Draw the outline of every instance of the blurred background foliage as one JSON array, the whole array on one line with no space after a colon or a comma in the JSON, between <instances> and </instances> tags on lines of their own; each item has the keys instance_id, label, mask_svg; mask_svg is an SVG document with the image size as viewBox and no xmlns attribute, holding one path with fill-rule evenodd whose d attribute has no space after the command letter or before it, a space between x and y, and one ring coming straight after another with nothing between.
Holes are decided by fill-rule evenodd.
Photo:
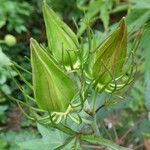
<instances>
[{"instance_id":1,"label":"blurred background foliage","mask_svg":"<svg viewBox=\"0 0 150 150\"><path fill-rule=\"evenodd\" d=\"M125 100L121 103L104 110L102 109L99 113L99 120L104 124L101 128L102 131L107 138L112 139L120 145L129 146L134 149L144 149L148 150L150 135L150 60L149 62L150 54L150 0L62 0L46 0L49 4L70 27L76 32L79 37L81 35L86 36L86 28L91 26L95 35L97 43L98 44L108 35L115 25L123 16L127 16L128 27L129 35L130 33L128 48L129 46L129 52L138 38L141 38L141 42L136 54L137 71L134 82L127 88L119 93L119 95L123 96ZM42 3L42 0L29 0L31 1L23 0L0 0L0 150L19 150L18 142L31 139L35 139L41 137L36 130L36 125L24 117L16 104L10 103L7 94L23 99L21 93L12 79L13 75L23 87L25 86L18 76L14 69L8 70L11 62L10 60L14 61L23 67L29 70L31 69L29 59L23 56L29 57L30 52L29 47L29 41L30 37L35 37L41 42L46 42L46 38L41 7ZM18 42L12 47L8 46L4 39L7 34L11 34L15 36ZM29 76L25 73L23 73L24 78L31 80ZM77 22L80 26L75 26ZM25 145L29 145L28 141ZM143 33L141 34L141 28ZM28 90L29 94L30 90Z\"/></svg>"}]
</instances>

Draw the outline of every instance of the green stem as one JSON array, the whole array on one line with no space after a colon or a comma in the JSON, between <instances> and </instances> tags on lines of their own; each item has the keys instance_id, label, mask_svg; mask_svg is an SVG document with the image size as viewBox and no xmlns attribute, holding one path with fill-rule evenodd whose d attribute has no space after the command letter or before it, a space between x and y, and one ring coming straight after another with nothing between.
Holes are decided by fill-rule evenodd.
<instances>
[{"instance_id":1,"label":"green stem","mask_svg":"<svg viewBox=\"0 0 150 150\"><path fill-rule=\"evenodd\" d=\"M93 122L92 127L96 136L97 134L99 137L100 133L99 128L97 124L96 110L96 101L97 95L97 91L94 92L93 101L93 109L92 110L93 114L92 112L93 116Z\"/></svg>"},{"instance_id":2,"label":"green stem","mask_svg":"<svg viewBox=\"0 0 150 150\"><path fill-rule=\"evenodd\" d=\"M93 101L93 110L92 111L94 115L96 110L96 108L95 110L96 106L96 102L97 96L97 91L94 92Z\"/></svg>"},{"instance_id":3,"label":"green stem","mask_svg":"<svg viewBox=\"0 0 150 150\"><path fill-rule=\"evenodd\" d=\"M100 136L100 133L99 128L97 124L96 113L95 113L93 117L94 117L93 120L93 125L92 125L94 132L96 136Z\"/></svg>"},{"instance_id":4,"label":"green stem","mask_svg":"<svg viewBox=\"0 0 150 150\"><path fill-rule=\"evenodd\" d=\"M80 135L80 139L87 142L94 144L98 145L96 144L100 145L110 148L113 150L131 150L131 149L123 147L120 146L112 142L111 141L99 136L89 135Z\"/></svg>"}]
</instances>

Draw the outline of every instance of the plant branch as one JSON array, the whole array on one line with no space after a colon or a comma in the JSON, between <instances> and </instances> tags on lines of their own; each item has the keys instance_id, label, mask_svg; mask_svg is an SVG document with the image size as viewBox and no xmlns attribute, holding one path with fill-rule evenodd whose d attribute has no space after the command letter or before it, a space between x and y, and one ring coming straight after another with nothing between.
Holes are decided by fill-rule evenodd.
<instances>
[{"instance_id":1,"label":"plant branch","mask_svg":"<svg viewBox=\"0 0 150 150\"><path fill-rule=\"evenodd\" d=\"M95 113L93 117L93 123L92 127L94 131L95 135L100 136L100 133L99 128L97 124L96 113Z\"/></svg>"},{"instance_id":2,"label":"plant branch","mask_svg":"<svg viewBox=\"0 0 150 150\"><path fill-rule=\"evenodd\" d=\"M95 145L90 145L84 144L80 146L83 146L81 147L87 148L91 148L99 150L103 149L102 148L102 147Z\"/></svg>"},{"instance_id":3,"label":"plant branch","mask_svg":"<svg viewBox=\"0 0 150 150\"><path fill-rule=\"evenodd\" d=\"M96 108L95 110L96 106L96 101L97 95L97 91L94 92L93 101L93 106L92 110L93 118L93 122L92 127L94 131L95 135L99 136L100 134L100 133L97 123L96 112Z\"/></svg>"},{"instance_id":4,"label":"plant branch","mask_svg":"<svg viewBox=\"0 0 150 150\"><path fill-rule=\"evenodd\" d=\"M103 138L103 137L91 135L80 135L80 139L87 142L94 144L96 144L111 148L113 150L131 150L131 149L123 147L122 147L114 143L109 140Z\"/></svg>"}]
</instances>

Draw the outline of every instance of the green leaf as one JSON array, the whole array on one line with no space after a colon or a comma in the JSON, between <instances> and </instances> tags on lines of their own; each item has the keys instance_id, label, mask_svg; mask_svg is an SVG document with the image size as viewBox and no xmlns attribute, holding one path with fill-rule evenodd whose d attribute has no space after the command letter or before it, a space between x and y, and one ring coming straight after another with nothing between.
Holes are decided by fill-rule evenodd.
<instances>
[{"instance_id":1,"label":"green leaf","mask_svg":"<svg viewBox=\"0 0 150 150\"><path fill-rule=\"evenodd\" d=\"M38 105L43 109L52 112L52 111L61 112L65 112L67 109L73 98L76 93L76 89L73 81L56 65L45 51L40 46L35 40L31 39L31 61L32 67L33 83L35 99L36 99Z\"/></svg>"},{"instance_id":2,"label":"green leaf","mask_svg":"<svg viewBox=\"0 0 150 150\"><path fill-rule=\"evenodd\" d=\"M6 23L6 18L3 16L1 16L0 24L0 28L2 28Z\"/></svg>"},{"instance_id":3,"label":"green leaf","mask_svg":"<svg viewBox=\"0 0 150 150\"><path fill-rule=\"evenodd\" d=\"M109 29L108 28L109 22L109 12L112 8L114 0L104 0L106 1L100 0L93 0L95 1L90 1L90 3L89 3L87 12L85 14L84 18L83 18L81 23L80 26L78 33L78 36L81 36L84 32L89 24L90 27L97 19L96 17L100 16L98 17L102 20L105 30Z\"/></svg>"},{"instance_id":4,"label":"green leaf","mask_svg":"<svg viewBox=\"0 0 150 150\"><path fill-rule=\"evenodd\" d=\"M108 28L109 22L109 13L108 9L106 5L103 5L101 9L101 12L100 17L104 25L105 30L109 29Z\"/></svg>"},{"instance_id":5,"label":"green leaf","mask_svg":"<svg viewBox=\"0 0 150 150\"><path fill-rule=\"evenodd\" d=\"M45 150L53 150L59 146L61 146L64 142L66 138L66 135L63 133L57 130L52 129L48 128L45 127L39 124L37 126L39 131L42 136L42 138L39 138L30 140L23 142L22 142L19 144L22 149L32 150L36 150L40 149Z\"/></svg>"},{"instance_id":6,"label":"green leaf","mask_svg":"<svg viewBox=\"0 0 150 150\"><path fill-rule=\"evenodd\" d=\"M78 47L79 45L78 40L74 32L63 22L49 6L44 2L43 7L43 12L46 29L47 36L48 42L48 46L50 51L57 60L65 65L70 65L70 62L74 64L77 60L76 51L77 53Z\"/></svg>"},{"instance_id":7,"label":"green leaf","mask_svg":"<svg viewBox=\"0 0 150 150\"><path fill-rule=\"evenodd\" d=\"M86 29L87 27L86 22L89 21L87 22L92 22L93 21L92 18L94 18L100 11L100 9L104 2L102 0L99 0L92 2L89 4L87 13L86 13L84 18L82 20L79 31L78 32L78 36L81 36Z\"/></svg>"},{"instance_id":8,"label":"green leaf","mask_svg":"<svg viewBox=\"0 0 150 150\"><path fill-rule=\"evenodd\" d=\"M81 135L80 139L87 142L94 144L98 144L112 149L113 150L130 150L132 149L122 147L108 140L101 137L97 137L93 135Z\"/></svg>"},{"instance_id":9,"label":"green leaf","mask_svg":"<svg viewBox=\"0 0 150 150\"><path fill-rule=\"evenodd\" d=\"M127 18L127 22L129 25L128 30L129 28L129 33L135 33L133 32L137 31L142 27L144 27L144 25L150 18L150 10L145 10L135 9L133 10L132 10L130 14L129 14Z\"/></svg>"},{"instance_id":10,"label":"green leaf","mask_svg":"<svg viewBox=\"0 0 150 150\"><path fill-rule=\"evenodd\" d=\"M19 144L27 140L29 141L37 137L38 137L36 132L32 130L26 131L25 130L21 130L21 132L10 131L4 132L0 132L0 150L20 150ZM1 148L1 146L4 146L4 149ZM28 150L26 149L21 149L24 150ZM6 141L5 142L5 143L2 142ZM4 145L1 145L2 144Z\"/></svg>"},{"instance_id":11,"label":"green leaf","mask_svg":"<svg viewBox=\"0 0 150 150\"><path fill-rule=\"evenodd\" d=\"M150 54L150 49L149 51L150 45L149 39L150 31L150 24L148 23L146 27L145 25L145 32L144 32L140 47L140 50L141 48L144 52L145 62L145 83L146 85L145 98L146 107L149 112L149 121L150 119L150 60L149 62Z\"/></svg>"},{"instance_id":12,"label":"green leaf","mask_svg":"<svg viewBox=\"0 0 150 150\"><path fill-rule=\"evenodd\" d=\"M130 0L130 2L134 5L132 7L135 9L150 9L150 1L148 0L137 0L139 1L135 0Z\"/></svg>"},{"instance_id":13,"label":"green leaf","mask_svg":"<svg viewBox=\"0 0 150 150\"><path fill-rule=\"evenodd\" d=\"M0 67L9 66L11 63L10 59L4 54L0 46Z\"/></svg>"}]
</instances>

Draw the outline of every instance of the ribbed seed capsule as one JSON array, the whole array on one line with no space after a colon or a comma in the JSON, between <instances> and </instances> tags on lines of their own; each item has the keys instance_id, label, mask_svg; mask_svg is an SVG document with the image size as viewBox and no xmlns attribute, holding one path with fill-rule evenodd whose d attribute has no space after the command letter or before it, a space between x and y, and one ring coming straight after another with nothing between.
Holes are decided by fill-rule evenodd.
<instances>
[{"instance_id":1,"label":"ribbed seed capsule","mask_svg":"<svg viewBox=\"0 0 150 150\"><path fill-rule=\"evenodd\" d=\"M126 22L124 17L120 22L119 27L102 43L98 48L96 54L96 60L93 66L93 77L95 80L96 86L100 88L101 88L106 85L106 84L119 77L122 73L123 66L126 60L127 46L127 27Z\"/></svg>"},{"instance_id":2,"label":"ribbed seed capsule","mask_svg":"<svg viewBox=\"0 0 150 150\"><path fill-rule=\"evenodd\" d=\"M72 80L57 66L49 56L46 51L42 48L40 46L34 39L31 39L31 54L32 74L33 80L34 94L35 98L39 107L50 112L65 112L67 109L73 98L76 93L76 89L74 84Z\"/></svg>"},{"instance_id":3,"label":"ribbed seed capsule","mask_svg":"<svg viewBox=\"0 0 150 150\"><path fill-rule=\"evenodd\" d=\"M70 63L74 64L77 60L77 56L76 54L79 45L77 37L73 31L63 22L51 8L44 2L43 7L43 12L46 29L47 37L48 41L48 45L49 49L58 62L62 63L67 66L70 66Z\"/></svg>"}]
</instances>

